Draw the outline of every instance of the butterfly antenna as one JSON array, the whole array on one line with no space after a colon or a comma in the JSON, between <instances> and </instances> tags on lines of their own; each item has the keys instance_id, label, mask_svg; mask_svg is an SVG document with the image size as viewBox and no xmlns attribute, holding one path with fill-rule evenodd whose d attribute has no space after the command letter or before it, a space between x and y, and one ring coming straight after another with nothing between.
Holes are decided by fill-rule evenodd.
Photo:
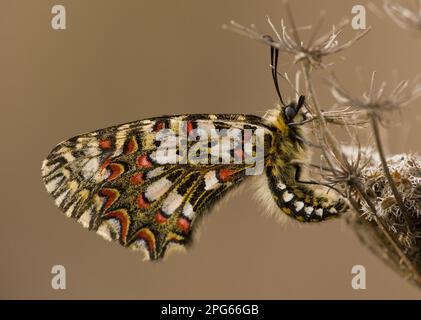
<instances>
[{"instance_id":1,"label":"butterfly antenna","mask_svg":"<svg viewBox=\"0 0 421 320\"><path fill-rule=\"evenodd\" d=\"M271 57L271 59L272 75L276 91L280 100L281 104L285 107L286 105L283 100L282 97L279 86L278 77L278 70L277 72L278 63L279 49L272 46L270 47L271 53L270 51Z\"/></svg>"},{"instance_id":2,"label":"butterfly antenna","mask_svg":"<svg viewBox=\"0 0 421 320\"><path fill-rule=\"evenodd\" d=\"M298 101L296 109L297 113L298 113L298 112L305 103L305 96L301 95L300 94Z\"/></svg>"}]
</instances>

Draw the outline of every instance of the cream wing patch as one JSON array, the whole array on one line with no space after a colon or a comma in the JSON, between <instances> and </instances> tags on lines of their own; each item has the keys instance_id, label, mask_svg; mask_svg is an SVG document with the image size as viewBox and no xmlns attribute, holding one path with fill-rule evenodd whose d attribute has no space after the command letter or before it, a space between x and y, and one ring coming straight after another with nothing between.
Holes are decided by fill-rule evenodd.
<instances>
[{"instance_id":1,"label":"cream wing patch","mask_svg":"<svg viewBox=\"0 0 421 320\"><path fill-rule=\"evenodd\" d=\"M175 191L172 191L164 201L162 205L162 210L165 214L169 215L173 214L178 207L182 204L183 198L182 196Z\"/></svg>"},{"instance_id":2,"label":"cream wing patch","mask_svg":"<svg viewBox=\"0 0 421 320\"><path fill-rule=\"evenodd\" d=\"M215 171L211 171L207 173L206 173L204 177L205 179L205 189L207 190L211 190L219 186L219 182L216 176L216 172Z\"/></svg>"},{"instance_id":3,"label":"cream wing patch","mask_svg":"<svg viewBox=\"0 0 421 320\"><path fill-rule=\"evenodd\" d=\"M147 189L145 193L146 198L150 201L154 201L158 199L162 196L168 191L172 184L172 182L165 178L163 178L151 184Z\"/></svg>"}]
</instances>

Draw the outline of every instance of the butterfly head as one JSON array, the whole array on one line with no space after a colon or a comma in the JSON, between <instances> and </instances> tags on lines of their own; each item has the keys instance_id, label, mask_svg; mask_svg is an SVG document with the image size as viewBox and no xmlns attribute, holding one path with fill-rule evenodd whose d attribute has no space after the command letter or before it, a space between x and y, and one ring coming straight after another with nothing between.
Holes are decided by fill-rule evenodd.
<instances>
[{"instance_id":1,"label":"butterfly head","mask_svg":"<svg viewBox=\"0 0 421 320\"><path fill-rule=\"evenodd\" d=\"M299 111L304 104L305 100L305 97L301 95L299 98L298 102L293 102L283 107L282 110L285 123L288 124L292 123L297 115L298 115Z\"/></svg>"}]
</instances>

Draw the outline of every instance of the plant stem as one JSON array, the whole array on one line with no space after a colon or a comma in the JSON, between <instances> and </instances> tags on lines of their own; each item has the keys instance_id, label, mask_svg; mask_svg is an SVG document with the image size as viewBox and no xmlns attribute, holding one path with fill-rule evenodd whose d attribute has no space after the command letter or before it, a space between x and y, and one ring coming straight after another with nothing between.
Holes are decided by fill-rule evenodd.
<instances>
[{"instance_id":1,"label":"plant stem","mask_svg":"<svg viewBox=\"0 0 421 320\"><path fill-rule=\"evenodd\" d=\"M303 72L306 89L311 105L313 109L311 113L315 112L317 117L316 121L320 130L316 130L317 136L319 142L321 146L326 146L327 136L329 141L332 141L333 139L327 129L327 124L323 114L319 106L317 98L311 79L310 69L311 67L310 63L305 59L301 65ZM322 147L321 149L324 156L332 172L336 171L331 158L329 154L326 152L326 148ZM335 154L337 151L336 147L331 144L333 150Z\"/></svg>"},{"instance_id":2,"label":"plant stem","mask_svg":"<svg viewBox=\"0 0 421 320\"><path fill-rule=\"evenodd\" d=\"M383 147L380 136L379 128L376 116L374 113L370 113L371 124L375 139L377 150L379 154L382 166L384 173L392 191L396 201L408 227L410 232L414 234L415 227L412 221L408 212L407 211L400 193L399 192L390 173L385 156Z\"/></svg>"}]
</instances>

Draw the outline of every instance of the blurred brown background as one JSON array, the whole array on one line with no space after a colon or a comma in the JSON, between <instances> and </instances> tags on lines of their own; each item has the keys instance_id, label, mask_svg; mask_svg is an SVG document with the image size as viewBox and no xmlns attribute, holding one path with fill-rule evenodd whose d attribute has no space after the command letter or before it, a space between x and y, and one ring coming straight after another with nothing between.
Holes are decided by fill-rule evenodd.
<instances>
[{"instance_id":1,"label":"blurred brown background","mask_svg":"<svg viewBox=\"0 0 421 320\"><path fill-rule=\"evenodd\" d=\"M280 1L207 0L103 1L4 1L0 2L0 33L1 179L2 221L0 225L0 298L111 298L124 299L205 298L272 299L309 298L358 299L421 298L421 293L385 266L362 246L343 221L333 221L314 226L278 225L274 218L263 216L261 207L252 200L253 189L248 188L232 197L208 215L200 227L199 238L187 254L172 254L165 263L143 263L140 256L87 231L61 213L45 190L40 177L41 162L56 143L80 133L138 119L173 113L251 113L260 115L276 101L269 70L268 48L253 41L222 29L221 25L233 19L244 24L254 23L263 31L267 31L266 14L278 23L285 15ZM375 28L368 36L342 54L328 60L336 62L335 73L348 88L359 93L363 88L354 71L359 67L368 81L371 70L378 70L378 78L394 84L396 73L399 79L413 78L420 70L421 41L398 28L389 20L379 18L367 10L367 24ZM350 16L353 4L368 4L363 1L294 1L290 2L299 25L315 24L322 8L328 13L324 31L344 16ZM419 151L420 123L415 102L405 116L405 125L392 128L387 143L392 152ZM57 32L51 28L51 7L62 3L67 10L67 30ZM354 291L351 286L351 267L356 264L365 265L367 272L367 290ZM56 291L51 288L51 267L57 264L65 265L67 273L67 290ZM321 80L318 88L321 101L329 105L333 99ZM281 69L292 72L291 59L282 55ZM343 34L346 40L353 34L352 30Z\"/></svg>"}]
</instances>

